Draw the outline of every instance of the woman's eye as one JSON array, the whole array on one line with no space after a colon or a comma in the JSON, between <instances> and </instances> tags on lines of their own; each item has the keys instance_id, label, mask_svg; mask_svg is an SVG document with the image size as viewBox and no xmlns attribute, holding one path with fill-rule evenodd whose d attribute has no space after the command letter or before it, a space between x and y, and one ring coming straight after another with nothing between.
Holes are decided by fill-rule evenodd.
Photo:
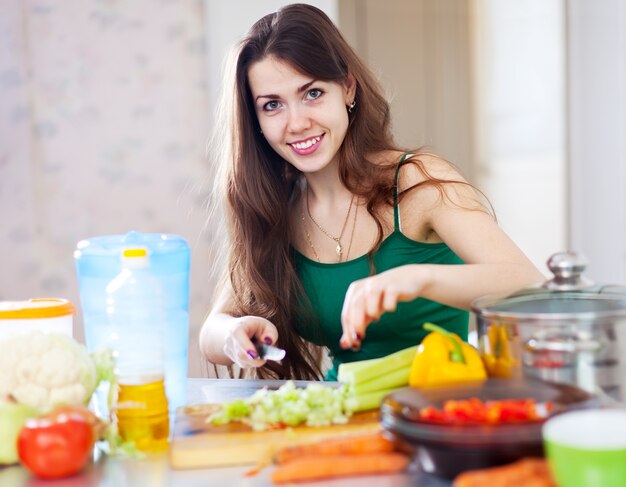
<instances>
[{"instance_id":1,"label":"woman's eye","mask_svg":"<svg viewBox=\"0 0 626 487\"><path fill-rule=\"evenodd\" d=\"M323 91L319 89L312 89L308 91L306 95L307 99L313 100L318 98L323 95Z\"/></svg>"},{"instance_id":2,"label":"woman's eye","mask_svg":"<svg viewBox=\"0 0 626 487\"><path fill-rule=\"evenodd\" d=\"M278 101L274 100L268 102L263 105L263 110L266 111L272 111L277 109L280 105Z\"/></svg>"}]
</instances>

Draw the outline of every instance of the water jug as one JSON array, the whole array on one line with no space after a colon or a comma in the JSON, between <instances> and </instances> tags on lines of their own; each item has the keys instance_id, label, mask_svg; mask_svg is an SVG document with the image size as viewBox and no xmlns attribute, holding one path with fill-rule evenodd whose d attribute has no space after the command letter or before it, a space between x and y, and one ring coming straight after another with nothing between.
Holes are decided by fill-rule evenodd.
<instances>
[{"instance_id":1,"label":"water jug","mask_svg":"<svg viewBox=\"0 0 626 487\"><path fill-rule=\"evenodd\" d=\"M109 322L106 310L106 287L120 272L122 268L120 257L122 250L129 247L146 247L150 253L151 271L159 282L163 290L166 325L165 334L165 381L170 413L174 413L177 407L184 405L186 401L189 323L188 315L189 301L189 276L190 254L188 243L180 236L168 234L145 234L137 232L131 232L124 235L99 236L86 239L79 242L74 253L77 272L86 343L88 350L93 351L103 347L103 337L109 336ZM96 405L102 414L109 414L106 405L106 391L99 391L100 398Z\"/></svg>"}]
</instances>

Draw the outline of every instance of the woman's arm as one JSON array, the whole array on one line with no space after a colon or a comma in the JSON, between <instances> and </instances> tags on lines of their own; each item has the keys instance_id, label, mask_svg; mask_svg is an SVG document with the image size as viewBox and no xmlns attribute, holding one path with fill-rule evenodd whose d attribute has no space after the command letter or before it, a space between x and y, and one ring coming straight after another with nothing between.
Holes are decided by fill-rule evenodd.
<instances>
[{"instance_id":1,"label":"woman's arm","mask_svg":"<svg viewBox=\"0 0 626 487\"><path fill-rule=\"evenodd\" d=\"M414 190L403 199L403 215L406 221L402 232L411 238L423 234L424 223L438 239L442 240L464 261L465 265L414 264L398 267L368 278L353 282L347 292L342 312L343 333L340 344L345 348L357 346L364 336L367 325L376 320L386 311L395 311L397 303L422 297L458 308L469 309L472 301L477 298L489 294L511 292L543 280L543 276L524 254L497 224L492 216L480 208L477 194L471 186L458 183L446 183L446 197L442 197L435 187L430 187ZM460 176L447 165L435 168L440 172L435 177L450 180L461 180ZM411 215L418 215L419 225L410 220Z\"/></svg>"},{"instance_id":2,"label":"woman's arm","mask_svg":"<svg viewBox=\"0 0 626 487\"><path fill-rule=\"evenodd\" d=\"M264 318L253 316L234 317L225 311L231 307L232 299L232 288L229 284L225 284L220 293L215 305L202 326L199 337L199 343L202 354L210 362L223 365L230 365L235 363L241 367L258 367L263 365L266 361L258 359L255 348L251 340L255 336L260 341L267 343L275 343L278 337L277 331L274 325Z\"/></svg>"}]
</instances>

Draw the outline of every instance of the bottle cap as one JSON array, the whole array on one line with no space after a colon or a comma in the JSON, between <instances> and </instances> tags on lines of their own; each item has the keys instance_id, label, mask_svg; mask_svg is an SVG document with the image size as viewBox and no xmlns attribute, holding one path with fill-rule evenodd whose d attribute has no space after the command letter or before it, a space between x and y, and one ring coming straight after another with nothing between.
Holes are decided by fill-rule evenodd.
<instances>
[{"instance_id":1,"label":"bottle cap","mask_svg":"<svg viewBox=\"0 0 626 487\"><path fill-rule=\"evenodd\" d=\"M147 248L143 247L130 247L122 250L121 258L123 267L134 268L140 268L147 267L149 262L148 257L148 252Z\"/></svg>"},{"instance_id":2,"label":"bottle cap","mask_svg":"<svg viewBox=\"0 0 626 487\"><path fill-rule=\"evenodd\" d=\"M143 247L138 247L140 248L127 248L122 251L122 254L124 258L128 258L147 257L147 249Z\"/></svg>"}]
</instances>

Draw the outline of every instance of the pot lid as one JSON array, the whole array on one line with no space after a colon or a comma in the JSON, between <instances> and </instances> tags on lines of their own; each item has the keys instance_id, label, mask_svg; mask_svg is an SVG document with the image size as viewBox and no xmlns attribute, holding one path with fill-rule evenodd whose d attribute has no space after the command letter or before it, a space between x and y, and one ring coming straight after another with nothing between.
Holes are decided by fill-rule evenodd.
<instances>
[{"instance_id":1,"label":"pot lid","mask_svg":"<svg viewBox=\"0 0 626 487\"><path fill-rule=\"evenodd\" d=\"M472 310L479 315L488 318L517 318L521 316L531 316L536 319L540 314L542 319L560 319L575 315L576 319L585 315L592 320L604 316L626 315L626 287L617 285L598 285L582 275L587 265L586 257L574 252L563 252L552 255L546 264L554 276L545 282L510 294L485 296L477 299L472 303Z\"/></svg>"}]
</instances>

